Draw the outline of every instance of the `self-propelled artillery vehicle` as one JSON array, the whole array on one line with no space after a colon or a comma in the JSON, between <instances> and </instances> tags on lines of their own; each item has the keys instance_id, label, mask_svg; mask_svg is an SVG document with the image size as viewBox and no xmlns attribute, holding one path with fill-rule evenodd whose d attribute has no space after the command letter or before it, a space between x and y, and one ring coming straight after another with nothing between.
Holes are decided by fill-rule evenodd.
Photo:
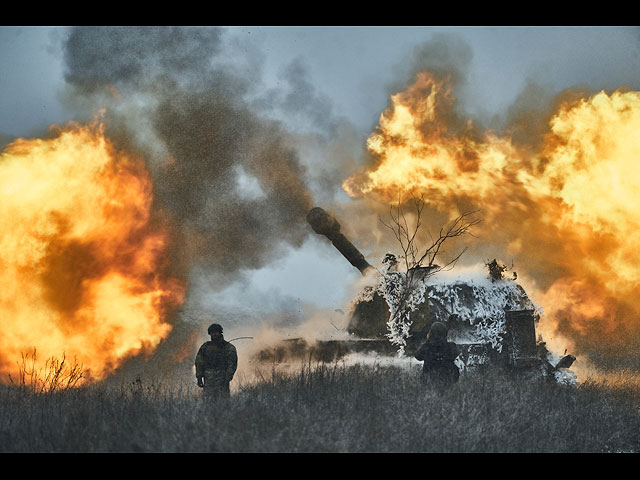
<instances>
[{"instance_id":1,"label":"self-propelled artillery vehicle","mask_svg":"<svg viewBox=\"0 0 640 480\"><path fill-rule=\"evenodd\" d=\"M461 370L497 368L506 371L563 381L572 380L572 373L567 370L576 359L572 355L556 356L548 350L545 343L535 333L540 318L538 310L515 278L506 278L494 273L478 278L447 280L432 272L433 267L420 267L408 272L398 271L394 254L387 254L379 267L372 266L358 249L344 236L338 220L318 206L308 212L307 221L316 233L325 237L351 265L371 281L353 301L346 330L348 334L347 338L310 342L301 338L289 339L259 353L260 359L278 362L299 358L312 358L318 361L333 361L355 353L383 356L411 356L424 341L431 325L436 321L444 323L448 328L448 339L458 344L461 353L456 361ZM410 295L402 295L408 288L412 289ZM495 259L488 267L498 265Z\"/></svg>"}]
</instances>

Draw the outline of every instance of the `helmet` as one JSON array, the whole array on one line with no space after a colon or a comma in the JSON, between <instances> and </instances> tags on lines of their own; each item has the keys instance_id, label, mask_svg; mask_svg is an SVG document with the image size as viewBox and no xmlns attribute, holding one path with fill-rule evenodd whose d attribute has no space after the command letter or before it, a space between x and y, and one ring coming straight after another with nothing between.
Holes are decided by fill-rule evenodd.
<instances>
[{"instance_id":1,"label":"helmet","mask_svg":"<svg viewBox=\"0 0 640 480\"><path fill-rule=\"evenodd\" d=\"M212 323L208 328L208 334L211 334L215 332L222 333L223 331L223 329L221 325L216 323Z\"/></svg>"},{"instance_id":2,"label":"helmet","mask_svg":"<svg viewBox=\"0 0 640 480\"><path fill-rule=\"evenodd\" d=\"M433 339L441 339L446 338L447 334L447 327L443 323L439 322L434 322L430 328L429 333L429 337Z\"/></svg>"}]
</instances>

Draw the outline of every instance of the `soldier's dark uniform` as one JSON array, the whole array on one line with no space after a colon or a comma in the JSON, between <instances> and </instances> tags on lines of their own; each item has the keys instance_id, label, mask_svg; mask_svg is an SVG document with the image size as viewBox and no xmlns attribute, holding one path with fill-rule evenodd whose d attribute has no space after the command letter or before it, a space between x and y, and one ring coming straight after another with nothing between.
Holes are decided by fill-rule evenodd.
<instances>
[{"instance_id":1,"label":"soldier's dark uniform","mask_svg":"<svg viewBox=\"0 0 640 480\"><path fill-rule=\"evenodd\" d=\"M209 327L208 332L212 337L211 341L205 342L200 348L195 358L196 376L199 386L203 387L203 396L207 399L211 398L230 397L230 391L229 384L233 378L237 367L237 352L235 347L230 343L224 340L222 333L222 327L217 324L213 324Z\"/></svg>"},{"instance_id":2,"label":"soldier's dark uniform","mask_svg":"<svg viewBox=\"0 0 640 480\"><path fill-rule=\"evenodd\" d=\"M447 328L442 322L435 322L431 327L426 342L415 352L415 358L424 362L423 366L422 379L424 383L433 384L437 386L441 386L450 385L457 382L459 378L459 370L454 362L459 354L458 346L453 342L447 342Z\"/></svg>"}]
</instances>

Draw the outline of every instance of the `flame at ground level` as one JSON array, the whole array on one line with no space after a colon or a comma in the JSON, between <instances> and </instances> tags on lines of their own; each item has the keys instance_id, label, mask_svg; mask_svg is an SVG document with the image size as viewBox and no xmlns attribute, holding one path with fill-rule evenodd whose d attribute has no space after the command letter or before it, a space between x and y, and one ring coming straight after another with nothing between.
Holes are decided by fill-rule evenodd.
<instances>
[{"instance_id":1,"label":"flame at ground level","mask_svg":"<svg viewBox=\"0 0 640 480\"><path fill-rule=\"evenodd\" d=\"M72 124L58 131L49 139L19 139L9 144L0 157L0 343L0 377L3 382L10 378L19 378L21 358L35 350L41 367L50 358L74 360L84 369L86 380L101 380L128 358L143 353L150 353L170 332L171 326L167 321L168 312L183 301L184 288L178 280L162 273L167 265L168 234L161 221L151 213L152 183L142 160L117 149L105 136L103 125L98 123L86 126Z\"/></svg>"}]
</instances>

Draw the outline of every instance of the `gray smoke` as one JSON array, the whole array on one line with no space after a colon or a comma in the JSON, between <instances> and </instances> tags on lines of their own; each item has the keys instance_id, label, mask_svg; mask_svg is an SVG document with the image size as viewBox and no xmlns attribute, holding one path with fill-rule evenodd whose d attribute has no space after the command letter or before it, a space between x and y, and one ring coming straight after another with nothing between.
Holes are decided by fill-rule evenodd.
<instances>
[{"instance_id":1,"label":"gray smoke","mask_svg":"<svg viewBox=\"0 0 640 480\"><path fill-rule=\"evenodd\" d=\"M66 103L81 118L90 119L98 109L103 109L108 136L120 146L146 159L154 181L155 211L168 218L173 229L172 272L189 280L191 286L183 311L173 319L174 329L166 344L160 345L151 362L157 370L172 371L181 360L186 369L192 364L194 352L189 351L184 357L176 354L196 347L212 318L210 311L194 314L202 297L242 280L245 272L271 264L288 246L299 247L311 231L304 217L313 206L311 185L334 172L309 174L309 165L300 158L301 135L288 132L274 113L289 115L310 99L315 107L297 112L319 133L313 141L321 143L331 136L334 123L330 103L310 86L303 64L295 62L283 71L283 91L265 89L260 78L261 54L250 46L226 41L225 29L213 28L125 27L72 28L64 44ZM132 359L123 371L134 372L147 365L139 359ZM235 320L226 318L221 322L228 326Z\"/></svg>"},{"instance_id":2,"label":"gray smoke","mask_svg":"<svg viewBox=\"0 0 640 480\"><path fill-rule=\"evenodd\" d=\"M157 207L172 218L178 240L174 258L185 272L195 263L205 264L213 277L228 280L243 269L259 268L269 262L281 243L300 246L308 231L304 218L312 203L306 181L306 170L293 146L291 136L275 121L269 119L252 105L250 99L259 84L259 56L245 52L240 61L224 42L224 30L216 28L123 27L119 28L73 28L65 44L65 77L70 89L67 95L68 102L87 115L99 108L105 108L109 132L122 145L148 159L154 179Z\"/></svg>"},{"instance_id":3,"label":"gray smoke","mask_svg":"<svg viewBox=\"0 0 640 480\"><path fill-rule=\"evenodd\" d=\"M298 57L281 69L277 78L287 89L270 88L266 93L256 100L255 105L270 111L279 110L288 116L293 116L298 121L304 121L320 133L324 139L335 137L343 121L334 115L332 102L325 96L316 90L308 77L308 69L304 60Z\"/></svg>"}]
</instances>

